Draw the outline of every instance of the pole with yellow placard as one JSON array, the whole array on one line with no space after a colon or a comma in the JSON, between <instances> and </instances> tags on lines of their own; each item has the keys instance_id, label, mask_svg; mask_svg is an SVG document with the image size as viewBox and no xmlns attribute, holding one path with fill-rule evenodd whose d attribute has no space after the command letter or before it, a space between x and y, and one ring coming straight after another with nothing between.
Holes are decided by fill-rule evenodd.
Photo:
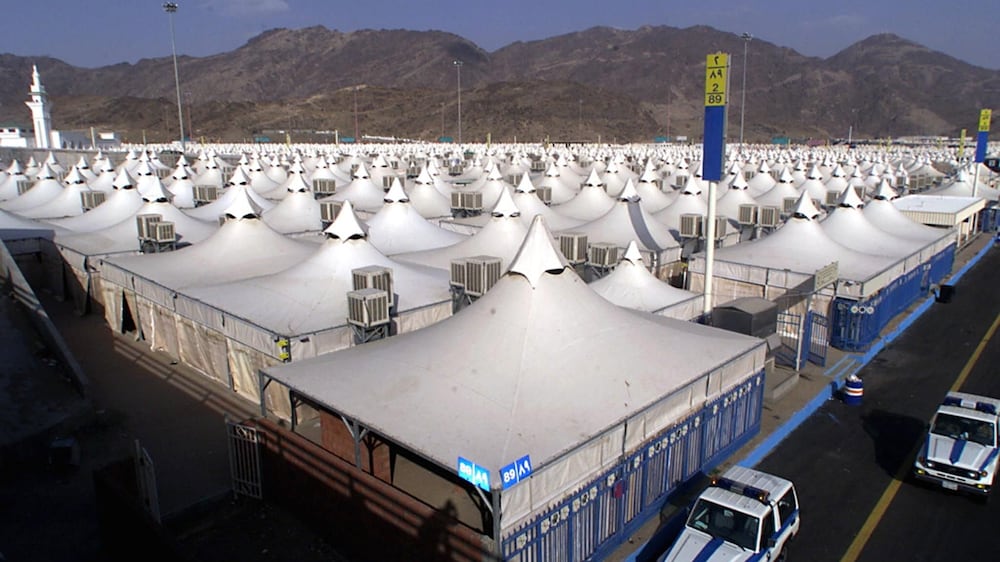
<instances>
[{"instance_id":1,"label":"pole with yellow placard","mask_svg":"<svg viewBox=\"0 0 1000 562\"><path fill-rule=\"evenodd\" d=\"M991 121L991 109L982 109L979 118L976 150L974 160L975 171L974 175L972 196L976 198L977 194L979 171L980 167L985 159L988 142L988 138Z\"/></svg>"},{"instance_id":2,"label":"pole with yellow placard","mask_svg":"<svg viewBox=\"0 0 1000 562\"><path fill-rule=\"evenodd\" d=\"M705 87L705 111L702 160L702 178L709 182L708 205L705 229L706 253L706 261L703 312L707 317L712 309L713 301L715 233L716 197L717 184L722 178L725 149L726 123L726 113L728 100L729 70L729 55L724 53L716 53L707 55L706 62Z\"/></svg>"}]
</instances>

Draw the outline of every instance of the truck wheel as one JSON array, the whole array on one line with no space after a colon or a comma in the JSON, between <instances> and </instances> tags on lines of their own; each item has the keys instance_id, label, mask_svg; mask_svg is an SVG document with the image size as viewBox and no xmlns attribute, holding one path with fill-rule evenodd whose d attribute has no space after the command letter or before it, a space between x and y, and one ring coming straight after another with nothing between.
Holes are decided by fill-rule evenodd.
<instances>
[{"instance_id":1,"label":"truck wheel","mask_svg":"<svg viewBox=\"0 0 1000 562\"><path fill-rule=\"evenodd\" d=\"M787 542L775 559L775 562L787 562L788 554L788 547Z\"/></svg>"}]
</instances>

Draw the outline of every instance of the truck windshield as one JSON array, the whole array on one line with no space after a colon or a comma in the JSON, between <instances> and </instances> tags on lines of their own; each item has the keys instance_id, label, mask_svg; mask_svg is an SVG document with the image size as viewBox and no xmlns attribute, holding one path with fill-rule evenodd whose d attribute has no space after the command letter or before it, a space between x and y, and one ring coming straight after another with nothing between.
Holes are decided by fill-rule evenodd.
<instances>
[{"instance_id":1,"label":"truck windshield","mask_svg":"<svg viewBox=\"0 0 1000 562\"><path fill-rule=\"evenodd\" d=\"M985 446L994 446L995 440L994 436L995 430L994 424L988 421L973 419L940 412L936 417L931 429L932 433L949 437L953 439L958 439L976 442Z\"/></svg>"},{"instance_id":2,"label":"truck windshield","mask_svg":"<svg viewBox=\"0 0 1000 562\"><path fill-rule=\"evenodd\" d=\"M751 551L757 551L760 522L759 518L753 516L713 502L705 499L699 499L695 505L688 520L688 526L729 542Z\"/></svg>"}]
</instances>

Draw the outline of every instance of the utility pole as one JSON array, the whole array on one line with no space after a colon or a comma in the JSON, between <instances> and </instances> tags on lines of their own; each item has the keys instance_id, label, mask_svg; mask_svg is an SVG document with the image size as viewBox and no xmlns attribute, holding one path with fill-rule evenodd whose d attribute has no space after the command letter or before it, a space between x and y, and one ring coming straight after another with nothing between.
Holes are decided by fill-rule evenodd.
<instances>
[{"instance_id":1,"label":"utility pole","mask_svg":"<svg viewBox=\"0 0 1000 562\"><path fill-rule=\"evenodd\" d=\"M744 140L744 126L745 110L746 88L747 64L748 48L749 44L753 37L749 32L743 32L740 37L744 40L744 54L742 74L741 101L740 126L740 135L739 140L740 146L740 150L742 153Z\"/></svg>"},{"instance_id":2,"label":"utility pole","mask_svg":"<svg viewBox=\"0 0 1000 562\"><path fill-rule=\"evenodd\" d=\"M181 152L185 153L185 141L184 124L182 104L175 42L173 16L176 12L178 8L178 4L174 2L165 2L162 6L168 16L170 30L172 54L178 112Z\"/></svg>"},{"instance_id":3,"label":"utility pole","mask_svg":"<svg viewBox=\"0 0 1000 562\"><path fill-rule=\"evenodd\" d=\"M457 72L457 101L458 123L458 144L462 145L462 124L461 101L461 68L464 63L460 60L454 60L453 63Z\"/></svg>"}]
</instances>

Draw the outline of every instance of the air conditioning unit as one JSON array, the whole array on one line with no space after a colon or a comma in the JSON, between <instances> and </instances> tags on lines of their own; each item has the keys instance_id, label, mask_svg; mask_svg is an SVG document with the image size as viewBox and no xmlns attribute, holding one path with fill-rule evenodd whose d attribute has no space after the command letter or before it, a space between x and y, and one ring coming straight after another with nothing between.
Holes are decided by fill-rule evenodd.
<instances>
[{"instance_id":1,"label":"air conditioning unit","mask_svg":"<svg viewBox=\"0 0 1000 562\"><path fill-rule=\"evenodd\" d=\"M552 201L552 188L549 186L541 186L536 188L535 193L538 198L546 205L550 205Z\"/></svg>"},{"instance_id":2,"label":"air conditioning unit","mask_svg":"<svg viewBox=\"0 0 1000 562\"><path fill-rule=\"evenodd\" d=\"M747 181L751 180L755 175L757 173L753 170L745 170L743 173L744 179Z\"/></svg>"},{"instance_id":3,"label":"air conditioning unit","mask_svg":"<svg viewBox=\"0 0 1000 562\"><path fill-rule=\"evenodd\" d=\"M537 161L532 161L529 169L533 172L544 172L546 169L546 162L539 160Z\"/></svg>"},{"instance_id":4,"label":"air conditioning unit","mask_svg":"<svg viewBox=\"0 0 1000 562\"><path fill-rule=\"evenodd\" d=\"M574 265L578 264L585 263L587 259L587 234L576 232L564 233L559 235L560 250L569 263Z\"/></svg>"},{"instance_id":5,"label":"air conditioning unit","mask_svg":"<svg viewBox=\"0 0 1000 562\"><path fill-rule=\"evenodd\" d=\"M759 225L763 227L777 227L781 222L781 210L775 206L764 206L760 208L759 217Z\"/></svg>"},{"instance_id":6,"label":"air conditioning unit","mask_svg":"<svg viewBox=\"0 0 1000 562\"><path fill-rule=\"evenodd\" d=\"M16 181L17 192L19 196L27 191L31 188L31 181L27 179L21 179Z\"/></svg>"},{"instance_id":7,"label":"air conditioning unit","mask_svg":"<svg viewBox=\"0 0 1000 562\"><path fill-rule=\"evenodd\" d=\"M448 171L449 175L453 176L457 176L462 174L464 170L464 166L460 165L454 165L448 167Z\"/></svg>"},{"instance_id":8,"label":"air conditioning unit","mask_svg":"<svg viewBox=\"0 0 1000 562\"><path fill-rule=\"evenodd\" d=\"M450 268L450 285L459 288L464 288L466 284L467 262L465 259L456 259L451 261Z\"/></svg>"},{"instance_id":9,"label":"air conditioning unit","mask_svg":"<svg viewBox=\"0 0 1000 562\"><path fill-rule=\"evenodd\" d=\"M415 178L419 176L421 168L419 166L411 165L406 169L406 178Z\"/></svg>"},{"instance_id":10,"label":"air conditioning unit","mask_svg":"<svg viewBox=\"0 0 1000 562\"><path fill-rule=\"evenodd\" d=\"M391 298L394 294L392 269L388 267L374 265L353 269L352 272L353 289L357 290L369 288L373 288L385 291Z\"/></svg>"},{"instance_id":11,"label":"air conditioning unit","mask_svg":"<svg viewBox=\"0 0 1000 562\"><path fill-rule=\"evenodd\" d=\"M588 168L592 165L592 161L588 159L582 158L578 160L578 166L582 168Z\"/></svg>"},{"instance_id":12,"label":"air conditioning unit","mask_svg":"<svg viewBox=\"0 0 1000 562\"><path fill-rule=\"evenodd\" d=\"M164 243L176 242L176 237L175 224L172 222L157 222L152 225L152 238L155 242Z\"/></svg>"},{"instance_id":13,"label":"air conditioning unit","mask_svg":"<svg viewBox=\"0 0 1000 562\"><path fill-rule=\"evenodd\" d=\"M686 238L697 238L702 236L704 218L701 214L687 213L680 216L680 236Z\"/></svg>"},{"instance_id":14,"label":"air conditioning unit","mask_svg":"<svg viewBox=\"0 0 1000 562\"><path fill-rule=\"evenodd\" d=\"M165 168L159 168L155 170L155 175L161 180L166 178L170 176L173 172L173 170Z\"/></svg>"},{"instance_id":15,"label":"air conditioning unit","mask_svg":"<svg viewBox=\"0 0 1000 562\"><path fill-rule=\"evenodd\" d=\"M505 181L511 185L515 186L519 184L522 178L523 174L509 174L505 177Z\"/></svg>"},{"instance_id":16,"label":"air conditioning unit","mask_svg":"<svg viewBox=\"0 0 1000 562\"><path fill-rule=\"evenodd\" d=\"M336 191L336 180L332 179L326 179L318 178L312 180L312 190L315 198L321 198L333 195Z\"/></svg>"},{"instance_id":17,"label":"air conditioning unit","mask_svg":"<svg viewBox=\"0 0 1000 562\"><path fill-rule=\"evenodd\" d=\"M613 243L601 242L597 242L588 245L588 265L601 268L607 268L615 266L619 261L619 247Z\"/></svg>"},{"instance_id":18,"label":"air conditioning unit","mask_svg":"<svg viewBox=\"0 0 1000 562\"><path fill-rule=\"evenodd\" d=\"M486 293L500 278L502 269L502 261L500 257L486 256L477 256L475 257L466 258L466 273L465 286L466 294L476 297L480 297Z\"/></svg>"},{"instance_id":19,"label":"air conditioning unit","mask_svg":"<svg viewBox=\"0 0 1000 562\"><path fill-rule=\"evenodd\" d=\"M453 191L450 195L451 201L451 208L455 210L459 210L463 209L462 204L462 192Z\"/></svg>"},{"instance_id":20,"label":"air conditioning unit","mask_svg":"<svg viewBox=\"0 0 1000 562\"><path fill-rule=\"evenodd\" d=\"M909 187L909 176L900 175L895 177L895 183L894 187L897 189L904 189Z\"/></svg>"},{"instance_id":21,"label":"air conditioning unit","mask_svg":"<svg viewBox=\"0 0 1000 562\"><path fill-rule=\"evenodd\" d=\"M219 195L219 189L217 186L207 185L196 185L193 190L193 194L195 202L208 203L217 200Z\"/></svg>"},{"instance_id":22,"label":"air conditioning unit","mask_svg":"<svg viewBox=\"0 0 1000 562\"><path fill-rule=\"evenodd\" d=\"M483 207L483 199L482 192L476 191L472 192L461 192L461 201L462 205L461 208L470 211L482 211Z\"/></svg>"},{"instance_id":23,"label":"air conditioning unit","mask_svg":"<svg viewBox=\"0 0 1000 562\"><path fill-rule=\"evenodd\" d=\"M370 328L387 324L390 320L389 307L389 296L385 291L373 288L367 288L347 292L348 304L348 323L365 328Z\"/></svg>"},{"instance_id":24,"label":"air conditioning unit","mask_svg":"<svg viewBox=\"0 0 1000 562\"><path fill-rule=\"evenodd\" d=\"M787 197L783 199L783 203L782 210L784 214L791 214L794 212L798 198L796 197Z\"/></svg>"},{"instance_id":25,"label":"air conditioning unit","mask_svg":"<svg viewBox=\"0 0 1000 562\"><path fill-rule=\"evenodd\" d=\"M738 224L746 226L751 226L755 225L757 221L758 207L752 204L743 204L738 206Z\"/></svg>"},{"instance_id":26,"label":"air conditioning unit","mask_svg":"<svg viewBox=\"0 0 1000 562\"><path fill-rule=\"evenodd\" d=\"M320 207L321 221L332 223L340 212L344 203L340 201L319 201Z\"/></svg>"},{"instance_id":27,"label":"air conditioning unit","mask_svg":"<svg viewBox=\"0 0 1000 562\"><path fill-rule=\"evenodd\" d=\"M142 240L148 240L153 238L154 234L154 230L153 225L161 221L162 219L162 215L156 214L141 214L136 216L137 230L138 238Z\"/></svg>"},{"instance_id":28,"label":"air conditioning unit","mask_svg":"<svg viewBox=\"0 0 1000 562\"><path fill-rule=\"evenodd\" d=\"M727 229L728 221L727 217L723 216L715 216L715 231L714 235L716 241L724 239L727 233Z\"/></svg>"},{"instance_id":29,"label":"air conditioning unit","mask_svg":"<svg viewBox=\"0 0 1000 562\"><path fill-rule=\"evenodd\" d=\"M382 185L383 189L387 191L391 188L393 180L397 177L393 175L383 175L382 178Z\"/></svg>"},{"instance_id":30,"label":"air conditioning unit","mask_svg":"<svg viewBox=\"0 0 1000 562\"><path fill-rule=\"evenodd\" d=\"M350 173L353 175L358 169L360 165L357 163L353 163L350 167Z\"/></svg>"},{"instance_id":31,"label":"air conditioning unit","mask_svg":"<svg viewBox=\"0 0 1000 562\"><path fill-rule=\"evenodd\" d=\"M80 191L81 199L81 204L84 211L87 211L97 207L106 200L106 193L99 191Z\"/></svg>"},{"instance_id":32,"label":"air conditioning unit","mask_svg":"<svg viewBox=\"0 0 1000 562\"><path fill-rule=\"evenodd\" d=\"M678 175L680 176L675 176L673 186L677 189L681 189L685 188L691 176L685 175Z\"/></svg>"},{"instance_id":33,"label":"air conditioning unit","mask_svg":"<svg viewBox=\"0 0 1000 562\"><path fill-rule=\"evenodd\" d=\"M830 207L836 207L838 204L841 195L842 194L834 190L826 191L825 198L825 206Z\"/></svg>"}]
</instances>

